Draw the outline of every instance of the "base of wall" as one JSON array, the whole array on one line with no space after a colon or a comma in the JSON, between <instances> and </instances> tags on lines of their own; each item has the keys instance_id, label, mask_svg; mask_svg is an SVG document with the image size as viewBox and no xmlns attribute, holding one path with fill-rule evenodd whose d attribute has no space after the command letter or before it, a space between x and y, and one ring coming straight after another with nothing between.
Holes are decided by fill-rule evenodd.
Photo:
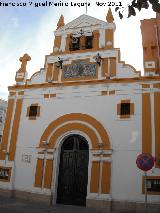
<instances>
[{"instance_id":1,"label":"base of wall","mask_svg":"<svg viewBox=\"0 0 160 213\"><path fill-rule=\"evenodd\" d=\"M10 198L16 198L29 201L32 202L43 203L47 205L49 205L51 200L51 196L49 195L40 194L29 192L14 190L8 190L0 189L0 195L3 196Z\"/></svg>"},{"instance_id":2,"label":"base of wall","mask_svg":"<svg viewBox=\"0 0 160 213\"><path fill-rule=\"evenodd\" d=\"M0 196L5 196L3 197L11 198L12 196L12 191L10 190L4 189L0 189Z\"/></svg>"},{"instance_id":3,"label":"base of wall","mask_svg":"<svg viewBox=\"0 0 160 213\"><path fill-rule=\"evenodd\" d=\"M97 210L100 212L104 213L109 212L128 213L144 213L145 211L145 204L143 203L131 202L108 200L88 199L86 201L86 207L90 208L91 209ZM10 190L0 189L0 196L4 196L10 198L12 197L24 200L31 201L29 202L43 203L46 205L50 205L51 203L51 195L47 195L34 193L21 191L15 190ZM160 213L160 203L149 203L148 206L148 212L155 213ZM52 201L52 205L54 205L57 203L54 201L54 197L53 195Z\"/></svg>"},{"instance_id":4,"label":"base of wall","mask_svg":"<svg viewBox=\"0 0 160 213\"><path fill-rule=\"evenodd\" d=\"M98 210L103 213L110 212L127 213L144 213L145 211L145 204L143 203L119 201L109 201L99 200L91 199L87 199L86 205L87 207L92 208ZM152 203L154 204L149 203L148 206L148 212L155 213L160 213L160 203Z\"/></svg>"},{"instance_id":5,"label":"base of wall","mask_svg":"<svg viewBox=\"0 0 160 213\"><path fill-rule=\"evenodd\" d=\"M110 212L111 210L111 201L98 200L92 199L87 199L86 202L86 207L92 208L100 211L101 212Z\"/></svg>"}]
</instances>

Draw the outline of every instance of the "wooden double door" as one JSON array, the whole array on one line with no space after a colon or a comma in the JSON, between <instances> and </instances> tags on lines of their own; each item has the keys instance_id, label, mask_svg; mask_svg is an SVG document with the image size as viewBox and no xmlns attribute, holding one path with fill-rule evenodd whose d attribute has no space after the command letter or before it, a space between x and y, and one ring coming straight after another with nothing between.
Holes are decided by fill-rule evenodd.
<instances>
[{"instance_id":1,"label":"wooden double door","mask_svg":"<svg viewBox=\"0 0 160 213\"><path fill-rule=\"evenodd\" d=\"M79 135L72 135L67 138L64 142L61 148L60 160L59 171L58 183L57 196L57 203L72 205L80 205L85 206L86 204L87 187L88 179L88 167L89 153L89 149L88 144L84 137L83 137Z\"/></svg>"}]
</instances>

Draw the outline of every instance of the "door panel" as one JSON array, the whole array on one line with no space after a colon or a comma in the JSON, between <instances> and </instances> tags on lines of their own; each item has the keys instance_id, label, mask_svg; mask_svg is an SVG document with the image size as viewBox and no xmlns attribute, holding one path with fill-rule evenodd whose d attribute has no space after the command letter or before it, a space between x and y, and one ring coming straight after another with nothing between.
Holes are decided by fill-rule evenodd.
<instances>
[{"instance_id":1,"label":"door panel","mask_svg":"<svg viewBox=\"0 0 160 213\"><path fill-rule=\"evenodd\" d=\"M89 157L88 144L84 138L80 136L76 135L74 135L65 140L64 142L61 149L60 165L59 170L58 186L57 195L57 203L69 204L76 205L85 205L86 203L87 188L88 176L88 159ZM82 146L82 143L86 143L84 144Z\"/></svg>"}]
</instances>

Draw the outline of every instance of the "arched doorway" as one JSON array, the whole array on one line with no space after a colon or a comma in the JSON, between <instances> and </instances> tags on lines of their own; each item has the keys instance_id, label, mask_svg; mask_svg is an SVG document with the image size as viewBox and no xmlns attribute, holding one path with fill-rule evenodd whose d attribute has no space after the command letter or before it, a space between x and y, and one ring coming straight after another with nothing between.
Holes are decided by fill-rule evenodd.
<instances>
[{"instance_id":1,"label":"arched doorway","mask_svg":"<svg viewBox=\"0 0 160 213\"><path fill-rule=\"evenodd\" d=\"M88 180L88 169L89 151L89 147L87 142L85 138L79 135L74 134L68 137L67 138L63 143L62 147L61 148L60 160L59 171L58 183L57 196L57 203L59 203L71 205L86 205L87 186Z\"/></svg>"}]
</instances>

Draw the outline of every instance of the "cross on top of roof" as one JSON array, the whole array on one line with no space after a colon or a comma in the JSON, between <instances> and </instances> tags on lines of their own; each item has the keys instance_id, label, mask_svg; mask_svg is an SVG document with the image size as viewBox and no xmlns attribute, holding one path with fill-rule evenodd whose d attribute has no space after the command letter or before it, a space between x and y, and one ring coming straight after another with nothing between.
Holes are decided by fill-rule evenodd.
<instances>
[{"instance_id":1,"label":"cross on top of roof","mask_svg":"<svg viewBox=\"0 0 160 213\"><path fill-rule=\"evenodd\" d=\"M23 63L21 63L21 69L20 67L19 71L24 72L26 71L27 60L28 61L32 60L31 59L31 58L28 54L24 54L22 58L21 56L19 59L19 61Z\"/></svg>"}]
</instances>

